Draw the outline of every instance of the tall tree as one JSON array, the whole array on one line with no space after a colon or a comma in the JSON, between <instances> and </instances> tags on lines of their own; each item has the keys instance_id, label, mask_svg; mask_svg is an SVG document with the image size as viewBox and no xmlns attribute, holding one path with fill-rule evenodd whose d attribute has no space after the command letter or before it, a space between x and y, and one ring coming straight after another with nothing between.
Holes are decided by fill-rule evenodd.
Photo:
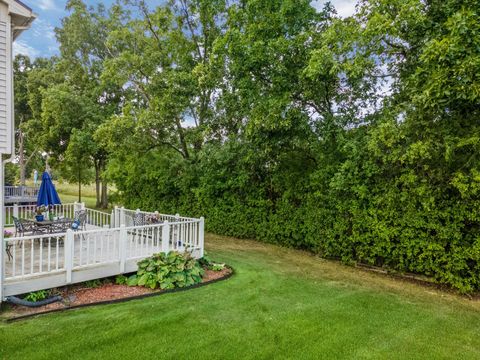
<instances>
[{"instance_id":1,"label":"tall tree","mask_svg":"<svg viewBox=\"0 0 480 360\"><path fill-rule=\"evenodd\" d=\"M65 8L71 13L62 20L62 26L56 29L57 38L60 44L61 60L59 65L65 75L65 83L74 90L74 93L81 97L95 115L91 117L84 117L84 122L81 127L91 132L92 139L97 128L114 114L118 112L121 102L122 88L110 81L101 79L106 59L115 56L106 45L109 32L114 29L122 26L123 11L120 6L114 5L108 10L101 4L95 8L89 7L81 0L69 0ZM107 192L107 180L104 174L108 156L105 148L97 147L92 155L95 171L97 202L98 207L107 207L108 203Z\"/></svg>"},{"instance_id":2,"label":"tall tree","mask_svg":"<svg viewBox=\"0 0 480 360\"><path fill-rule=\"evenodd\" d=\"M37 63L32 64L30 59L26 56L22 55L17 55L14 60L13 64L14 82L14 91L15 95L14 100L15 121L17 158L18 162L19 170L20 185L25 185L28 165L29 166L34 158L40 155L40 147L35 143L33 134L29 134L29 127L30 123L33 119L33 115L28 100L29 95L28 90L29 74L37 68Z\"/></svg>"}]
</instances>

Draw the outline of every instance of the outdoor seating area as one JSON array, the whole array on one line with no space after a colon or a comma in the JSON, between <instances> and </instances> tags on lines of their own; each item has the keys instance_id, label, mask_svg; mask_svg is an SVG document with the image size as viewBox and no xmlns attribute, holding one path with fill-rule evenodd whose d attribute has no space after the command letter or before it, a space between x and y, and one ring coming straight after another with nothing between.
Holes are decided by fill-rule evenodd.
<instances>
[{"instance_id":1,"label":"outdoor seating area","mask_svg":"<svg viewBox=\"0 0 480 360\"><path fill-rule=\"evenodd\" d=\"M12 216L15 228L15 236L22 236L38 234L66 232L70 228L74 227L74 224L77 224L77 228L84 230L86 221L86 212L84 209L75 211L74 218L54 217L50 220L44 220L40 221L36 219L22 219Z\"/></svg>"},{"instance_id":2,"label":"outdoor seating area","mask_svg":"<svg viewBox=\"0 0 480 360\"><path fill-rule=\"evenodd\" d=\"M116 207L109 213L87 208L84 203L52 205L44 216L47 220L39 221L35 219L36 207L32 205L21 205L5 206L5 227L11 235L5 238L5 248L6 254L4 272L5 296L13 295L131 272L137 270L137 262L156 253L173 251L184 252L188 251L196 258L203 257L204 218L198 219Z\"/></svg>"}]
</instances>

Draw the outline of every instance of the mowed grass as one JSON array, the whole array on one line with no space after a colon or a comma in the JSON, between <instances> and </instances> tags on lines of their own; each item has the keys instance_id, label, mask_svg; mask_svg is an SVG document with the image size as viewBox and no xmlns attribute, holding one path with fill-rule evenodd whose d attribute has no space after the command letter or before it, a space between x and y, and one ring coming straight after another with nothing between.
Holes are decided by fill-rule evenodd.
<instances>
[{"instance_id":1,"label":"mowed grass","mask_svg":"<svg viewBox=\"0 0 480 360\"><path fill-rule=\"evenodd\" d=\"M78 202L78 196L76 195L72 195L63 193L59 191L58 190L59 197L63 204ZM96 207L96 198L94 195L93 197L87 196L82 196L82 202L84 202L86 207L95 209Z\"/></svg>"},{"instance_id":2,"label":"mowed grass","mask_svg":"<svg viewBox=\"0 0 480 360\"><path fill-rule=\"evenodd\" d=\"M225 262L233 266L236 274L228 280L196 289L113 305L99 306L46 315L14 323L0 323L0 357L8 359L46 359L59 358L82 359L321 359L480 359L480 303L433 289L344 266L335 262L323 260L306 253L251 241L208 235L206 241L208 252L215 260Z\"/></svg>"}]
</instances>

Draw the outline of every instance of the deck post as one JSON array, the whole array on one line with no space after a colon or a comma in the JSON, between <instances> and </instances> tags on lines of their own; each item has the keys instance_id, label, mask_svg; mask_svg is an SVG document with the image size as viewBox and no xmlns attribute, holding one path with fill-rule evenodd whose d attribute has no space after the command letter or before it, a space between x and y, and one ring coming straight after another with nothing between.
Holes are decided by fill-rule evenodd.
<instances>
[{"instance_id":1,"label":"deck post","mask_svg":"<svg viewBox=\"0 0 480 360\"><path fill-rule=\"evenodd\" d=\"M112 211L110 215L110 221L108 225L109 228L115 227L115 210L112 209Z\"/></svg>"},{"instance_id":2,"label":"deck post","mask_svg":"<svg viewBox=\"0 0 480 360\"><path fill-rule=\"evenodd\" d=\"M202 217L200 218L199 233L199 241L200 253L200 257L201 259L204 255L204 227L205 229L204 222L204 217Z\"/></svg>"},{"instance_id":3,"label":"deck post","mask_svg":"<svg viewBox=\"0 0 480 360\"><path fill-rule=\"evenodd\" d=\"M122 206L120 209L120 225L125 225L125 208Z\"/></svg>"},{"instance_id":4,"label":"deck post","mask_svg":"<svg viewBox=\"0 0 480 360\"><path fill-rule=\"evenodd\" d=\"M73 257L74 243L74 233L72 229L68 229L66 234L65 237L65 248L64 250L65 256L66 282L69 285L72 281Z\"/></svg>"},{"instance_id":5,"label":"deck post","mask_svg":"<svg viewBox=\"0 0 480 360\"><path fill-rule=\"evenodd\" d=\"M125 270L126 261L127 245L127 233L126 229L125 224L121 224L120 226L119 239L119 247L120 267L120 273L124 274Z\"/></svg>"},{"instance_id":6,"label":"deck post","mask_svg":"<svg viewBox=\"0 0 480 360\"><path fill-rule=\"evenodd\" d=\"M170 226L168 220L165 220L162 229L162 239L161 252L166 253L170 252L169 251L170 233Z\"/></svg>"},{"instance_id":7,"label":"deck post","mask_svg":"<svg viewBox=\"0 0 480 360\"><path fill-rule=\"evenodd\" d=\"M13 216L17 218L19 218L19 207L17 203L16 202L13 206Z\"/></svg>"}]
</instances>

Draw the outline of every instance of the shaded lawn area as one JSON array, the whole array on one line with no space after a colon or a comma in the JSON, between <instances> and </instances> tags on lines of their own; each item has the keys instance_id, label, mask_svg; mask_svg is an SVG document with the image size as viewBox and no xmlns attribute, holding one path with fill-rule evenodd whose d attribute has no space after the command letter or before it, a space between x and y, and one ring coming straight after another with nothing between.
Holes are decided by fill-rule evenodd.
<instances>
[{"instance_id":1,"label":"shaded lawn area","mask_svg":"<svg viewBox=\"0 0 480 360\"><path fill-rule=\"evenodd\" d=\"M207 235L207 250L216 261L224 261L236 268L236 274L228 280L197 289L119 304L81 309L43 316L11 324L0 323L0 358L17 359L31 358L108 359L158 358L181 359L218 359L235 358L262 359L375 358L379 359L480 358L480 302L469 300L428 288L351 268L317 258L306 253L255 242Z\"/></svg>"}]
</instances>

